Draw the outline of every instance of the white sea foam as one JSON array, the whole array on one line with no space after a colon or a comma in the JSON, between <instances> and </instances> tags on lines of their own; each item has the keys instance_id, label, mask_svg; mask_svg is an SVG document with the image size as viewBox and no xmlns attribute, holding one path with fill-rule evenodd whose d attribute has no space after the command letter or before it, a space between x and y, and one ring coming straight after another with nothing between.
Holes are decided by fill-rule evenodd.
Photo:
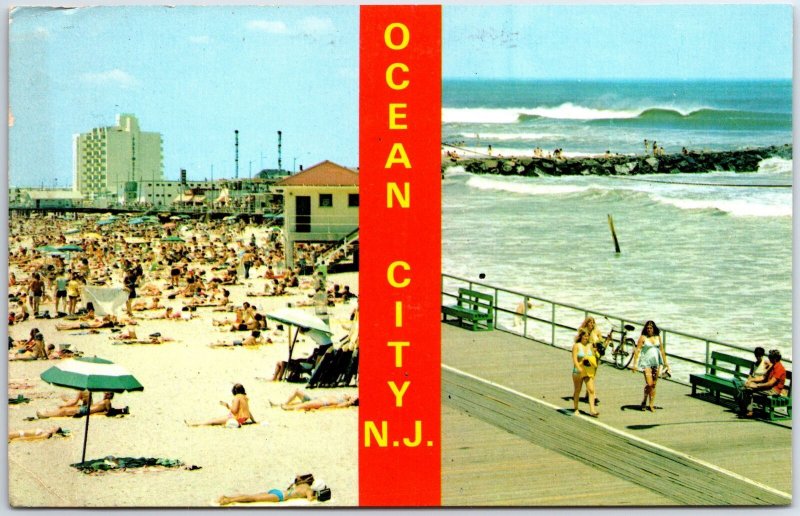
<instances>
[{"instance_id":1,"label":"white sea foam","mask_svg":"<svg viewBox=\"0 0 800 516\"><path fill-rule=\"evenodd\" d=\"M758 172L762 174L768 174L772 175L777 174L784 174L791 173L793 164L792 160L788 160L777 157L773 157L761 161L759 164Z\"/></svg>"},{"instance_id":2,"label":"white sea foam","mask_svg":"<svg viewBox=\"0 0 800 516\"><path fill-rule=\"evenodd\" d=\"M687 210L715 210L727 213L734 216L751 217L792 217L792 206L784 204L775 204L767 202L760 202L750 199L704 199L672 198L656 195L652 195L653 199L664 204L670 205Z\"/></svg>"},{"instance_id":3,"label":"white sea foam","mask_svg":"<svg viewBox=\"0 0 800 516\"><path fill-rule=\"evenodd\" d=\"M514 182L490 179L482 176L473 176L466 182L467 186L481 190L492 190L509 192L526 195L559 195L581 193L588 190L589 186L569 185L541 184L535 184L528 182Z\"/></svg>"}]
</instances>

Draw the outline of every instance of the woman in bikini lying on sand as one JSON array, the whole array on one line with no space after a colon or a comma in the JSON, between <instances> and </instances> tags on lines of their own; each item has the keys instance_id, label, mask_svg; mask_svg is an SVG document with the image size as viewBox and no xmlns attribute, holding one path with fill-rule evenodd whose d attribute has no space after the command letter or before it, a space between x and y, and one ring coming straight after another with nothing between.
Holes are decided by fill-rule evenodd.
<instances>
[{"instance_id":1,"label":"woman in bikini lying on sand","mask_svg":"<svg viewBox=\"0 0 800 516\"><path fill-rule=\"evenodd\" d=\"M248 422L254 424L256 423L249 408L249 402L244 388L242 384L236 383L232 389L233 399L231 405L221 400L220 404L229 410L228 415L223 418L216 419L205 422L192 422L184 421L189 426L223 426L240 427Z\"/></svg>"},{"instance_id":2,"label":"woman in bikini lying on sand","mask_svg":"<svg viewBox=\"0 0 800 516\"><path fill-rule=\"evenodd\" d=\"M55 435L66 436L70 434L69 430L65 430L57 426L51 428L46 430L40 428L33 430L29 430L9 431L8 442L15 440L40 440L49 439Z\"/></svg>"},{"instance_id":3,"label":"woman in bikini lying on sand","mask_svg":"<svg viewBox=\"0 0 800 516\"><path fill-rule=\"evenodd\" d=\"M227 505L233 503L272 502L278 503L291 499L304 499L312 501L318 498L319 494L325 487L324 483L319 483L312 488L313 480L313 476L309 476L297 477L293 483L285 489L271 489L265 493L250 494L233 496L221 496L217 502L221 505ZM327 501L327 497L319 501ZM331 491L327 490L329 496Z\"/></svg>"},{"instance_id":4,"label":"woman in bikini lying on sand","mask_svg":"<svg viewBox=\"0 0 800 516\"><path fill-rule=\"evenodd\" d=\"M357 396L353 396L346 394L321 396L317 398L312 398L304 391L297 389L284 404L280 405L283 410L313 410L325 408L343 408L359 405L359 400ZM276 406L271 401L270 406Z\"/></svg>"}]
</instances>

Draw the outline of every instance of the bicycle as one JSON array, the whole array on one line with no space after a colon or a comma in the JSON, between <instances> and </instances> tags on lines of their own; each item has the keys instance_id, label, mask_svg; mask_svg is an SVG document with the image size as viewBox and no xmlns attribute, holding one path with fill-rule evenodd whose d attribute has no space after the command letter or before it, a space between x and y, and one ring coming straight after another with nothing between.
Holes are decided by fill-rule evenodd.
<instances>
[{"instance_id":1,"label":"bicycle","mask_svg":"<svg viewBox=\"0 0 800 516\"><path fill-rule=\"evenodd\" d=\"M627 369L630 365L632 361L635 347L636 344L634 339L630 337L627 337L627 334L635 330L634 326L630 324L623 324L620 330L612 329L610 334L612 334L616 331L619 335L619 343L612 351L612 364L618 369Z\"/></svg>"}]
</instances>

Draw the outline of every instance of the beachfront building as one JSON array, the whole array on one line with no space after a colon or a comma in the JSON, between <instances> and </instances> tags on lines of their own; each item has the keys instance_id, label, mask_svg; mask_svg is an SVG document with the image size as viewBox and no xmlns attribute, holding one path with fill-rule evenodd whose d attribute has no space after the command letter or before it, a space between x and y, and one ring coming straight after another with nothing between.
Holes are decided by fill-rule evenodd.
<instances>
[{"instance_id":1,"label":"beachfront building","mask_svg":"<svg viewBox=\"0 0 800 516\"><path fill-rule=\"evenodd\" d=\"M45 189L23 188L14 188L9 190L9 206L15 207L41 209L62 208L72 208L80 205L82 197L80 193L71 189Z\"/></svg>"},{"instance_id":2,"label":"beachfront building","mask_svg":"<svg viewBox=\"0 0 800 516\"><path fill-rule=\"evenodd\" d=\"M357 172L326 160L305 170L275 183L273 191L283 195L284 203L284 232L286 240L286 254L287 264L294 264L293 256L294 244L300 242L338 242L358 229L359 219L359 176Z\"/></svg>"},{"instance_id":3,"label":"beachfront building","mask_svg":"<svg viewBox=\"0 0 800 516\"><path fill-rule=\"evenodd\" d=\"M162 138L160 133L141 131L136 117L131 114L118 114L116 126L94 128L90 131L74 136L73 186L86 199L109 198L125 202L136 202L139 196L139 183L146 181L153 183L164 180Z\"/></svg>"}]
</instances>

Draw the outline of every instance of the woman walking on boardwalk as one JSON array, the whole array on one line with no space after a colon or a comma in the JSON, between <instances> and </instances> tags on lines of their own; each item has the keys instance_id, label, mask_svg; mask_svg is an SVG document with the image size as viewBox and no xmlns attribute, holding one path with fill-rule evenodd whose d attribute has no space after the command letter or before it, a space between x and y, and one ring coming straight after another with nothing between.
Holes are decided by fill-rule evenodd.
<instances>
[{"instance_id":1,"label":"woman walking on boardwalk","mask_svg":"<svg viewBox=\"0 0 800 516\"><path fill-rule=\"evenodd\" d=\"M660 331L655 323L651 320L646 322L637 343L632 362L632 372L642 371L645 379L644 398L641 404L641 411L649 410L654 413L654 402L659 369L662 365L669 371L666 352L660 336Z\"/></svg>"},{"instance_id":2,"label":"woman walking on boardwalk","mask_svg":"<svg viewBox=\"0 0 800 516\"><path fill-rule=\"evenodd\" d=\"M576 337L572 350L572 361L573 365L572 376L574 387L573 400L574 412L577 416L580 412L578 408L581 390L585 382L590 409L589 415L593 417L598 417L599 413L595 410L595 401L596 397L595 386L595 376L597 368L597 353L595 347L591 342L590 332L585 329L580 329Z\"/></svg>"}]
</instances>

